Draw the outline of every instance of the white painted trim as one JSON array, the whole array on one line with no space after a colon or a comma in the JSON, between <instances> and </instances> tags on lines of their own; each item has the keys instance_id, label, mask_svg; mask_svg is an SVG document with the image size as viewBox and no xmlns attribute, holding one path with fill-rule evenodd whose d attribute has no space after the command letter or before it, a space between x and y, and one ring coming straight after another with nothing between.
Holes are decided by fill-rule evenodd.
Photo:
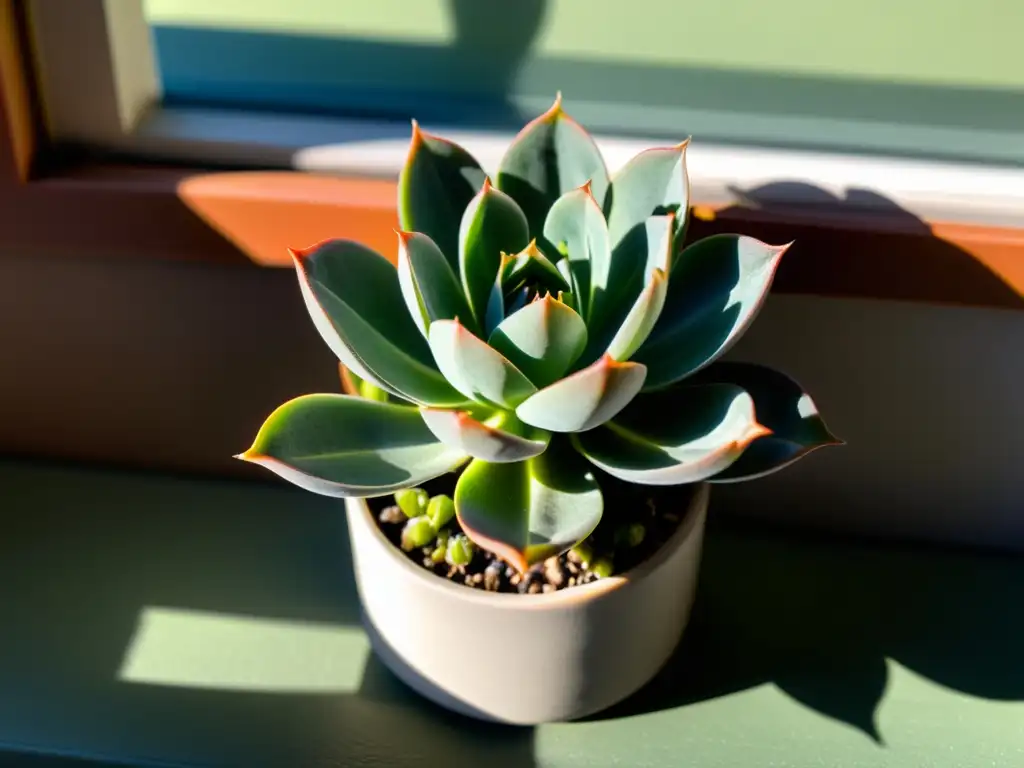
<instances>
[{"instance_id":1,"label":"white painted trim","mask_svg":"<svg viewBox=\"0 0 1024 768\"><path fill-rule=\"evenodd\" d=\"M922 218L1003 226L1024 226L1024 168L791 150L733 146L694 142L687 153L694 200L710 204L727 204L741 200L739 192L777 185L757 195L761 203L790 204L821 203L821 189L846 205L875 210L896 205ZM165 109L154 112L119 148L124 151L183 160L305 170L315 172L396 178L407 155L410 125L338 118L191 109ZM425 125L423 129L444 135L472 152L488 172L493 173L514 134L475 132ZM679 137L641 139L599 135L595 136L612 172L643 148L676 143ZM808 185L820 191L813 195Z\"/></svg>"},{"instance_id":2,"label":"white painted trim","mask_svg":"<svg viewBox=\"0 0 1024 768\"><path fill-rule=\"evenodd\" d=\"M145 113L160 101L162 90L149 28L140 0L27 0L30 34L43 111L50 138L99 145L116 144L133 131Z\"/></svg>"}]
</instances>

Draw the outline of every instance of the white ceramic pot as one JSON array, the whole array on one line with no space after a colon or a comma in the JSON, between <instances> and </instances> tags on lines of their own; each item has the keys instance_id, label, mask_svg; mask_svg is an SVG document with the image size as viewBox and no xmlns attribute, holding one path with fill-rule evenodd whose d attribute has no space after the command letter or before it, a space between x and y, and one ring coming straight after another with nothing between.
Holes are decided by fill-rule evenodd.
<instances>
[{"instance_id":1,"label":"white ceramic pot","mask_svg":"<svg viewBox=\"0 0 1024 768\"><path fill-rule=\"evenodd\" d=\"M676 647L688 620L696 586L708 497L708 485L698 487L678 531L654 556L630 572L549 594L526 595L488 592L454 584L414 564L383 536L364 500L351 498L346 502L356 578L366 631L378 656L400 679L424 696L445 707L476 718L519 724L535 724L576 719L601 711L637 691L659 671Z\"/></svg>"}]
</instances>

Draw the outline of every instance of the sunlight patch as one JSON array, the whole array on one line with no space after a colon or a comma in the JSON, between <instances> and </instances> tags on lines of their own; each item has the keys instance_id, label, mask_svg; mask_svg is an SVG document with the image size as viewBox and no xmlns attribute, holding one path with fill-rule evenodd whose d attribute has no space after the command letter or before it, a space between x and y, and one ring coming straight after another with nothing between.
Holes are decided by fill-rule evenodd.
<instances>
[{"instance_id":1,"label":"sunlight patch","mask_svg":"<svg viewBox=\"0 0 1024 768\"><path fill-rule=\"evenodd\" d=\"M127 682L193 688L290 693L352 693L359 688L369 648L361 628L307 622L267 619L158 607L148 607L143 610L119 671L119 679Z\"/></svg>"}]
</instances>

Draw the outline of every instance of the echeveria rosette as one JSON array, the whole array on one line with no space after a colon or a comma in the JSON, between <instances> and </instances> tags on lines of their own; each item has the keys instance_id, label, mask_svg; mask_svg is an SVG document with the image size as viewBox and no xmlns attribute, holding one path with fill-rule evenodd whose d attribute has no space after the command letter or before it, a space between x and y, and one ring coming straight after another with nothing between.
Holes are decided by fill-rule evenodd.
<instances>
[{"instance_id":1,"label":"echeveria rosette","mask_svg":"<svg viewBox=\"0 0 1024 768\"><path fill-rule=\"evenodd\" d=\"M345 394L301 396L273 412L242 459L257 462L303 488L330 496L380 497L462 468L453 496L460 525L473 541L523 570L580 542L598 526L604 510L598 479L603 473L640 486L742 481L774 472L821 446L835 444L810 397L793 380L766 367L718 360L747 329L762 306L786 246L775 247L741 235L716 235L684 247L689 201L685 143L642 151L611 177L590 134L563 112L560 98L550 110L526 126L509 147L492 182L466 149L414 127L410 151L399 181L396 263L357 243L335 239L293 254L301 291L315 326L342 363Z\"/></svg>"}]
</instances>

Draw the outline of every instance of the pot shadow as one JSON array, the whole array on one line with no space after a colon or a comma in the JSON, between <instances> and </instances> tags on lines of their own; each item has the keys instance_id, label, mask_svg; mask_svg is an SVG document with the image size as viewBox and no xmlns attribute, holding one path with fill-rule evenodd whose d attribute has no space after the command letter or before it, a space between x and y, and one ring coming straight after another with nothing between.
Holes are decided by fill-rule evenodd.
<instances>
[{"instance_id":1,"label":"pot shadow","mask_svg":"<svg viewBox=\"0 0 1024 768\"><path fill-rule=\"evenodd\" d=\"M885 740L877 725L877 714L886 694L888 659L940 684L973 696L997 700L1024 700L1024 618L1014 608L1024 590L1024 567L1010 557L945 549L913 547L770 532L763 528L715 522L707 539L698 591L691 622L677 650L657 677L630 699L592 719L606 720L685 706L770 683L812 710L855 727L881 745Z\"/></svg>"},{"instance_id":2,"label":"pot shadow","mask_svg":"<svg viewBox=\"0 0 1024 768\"><path fill-rule=\"evenodd\" d=\"M0 765L64 766L66 754L89 762L230 765L364 764L523 767L533 766L533 730L484 724L447 713L421 699L392 676L373 655L361 626L344 512L339 502L268 483L202 480L6 460L1 463L0 609L5 629L0 639Z\"/></svg>"},{"instance_id":3,"label":"pot shadow","mask_svg":"<svg viewBox=\"0 0 1024 768\"><path fill-rule=\"evenodd\" d=\"M873 298L880 295L879 283L886 284L882 295L890 299L921 300L1021 309L1024 305L1024 297L980 257L934 234L930 224L886 197L867 189L849 188L842 197L808 183L781 180L749 189L730 188L737 202L716 212L710 220L691 217L687 238L692 241L716 233L740 232L773 243L794 242L778 269L773 290L788 293L808 293Z\"/></svg>"}]
</instances>

